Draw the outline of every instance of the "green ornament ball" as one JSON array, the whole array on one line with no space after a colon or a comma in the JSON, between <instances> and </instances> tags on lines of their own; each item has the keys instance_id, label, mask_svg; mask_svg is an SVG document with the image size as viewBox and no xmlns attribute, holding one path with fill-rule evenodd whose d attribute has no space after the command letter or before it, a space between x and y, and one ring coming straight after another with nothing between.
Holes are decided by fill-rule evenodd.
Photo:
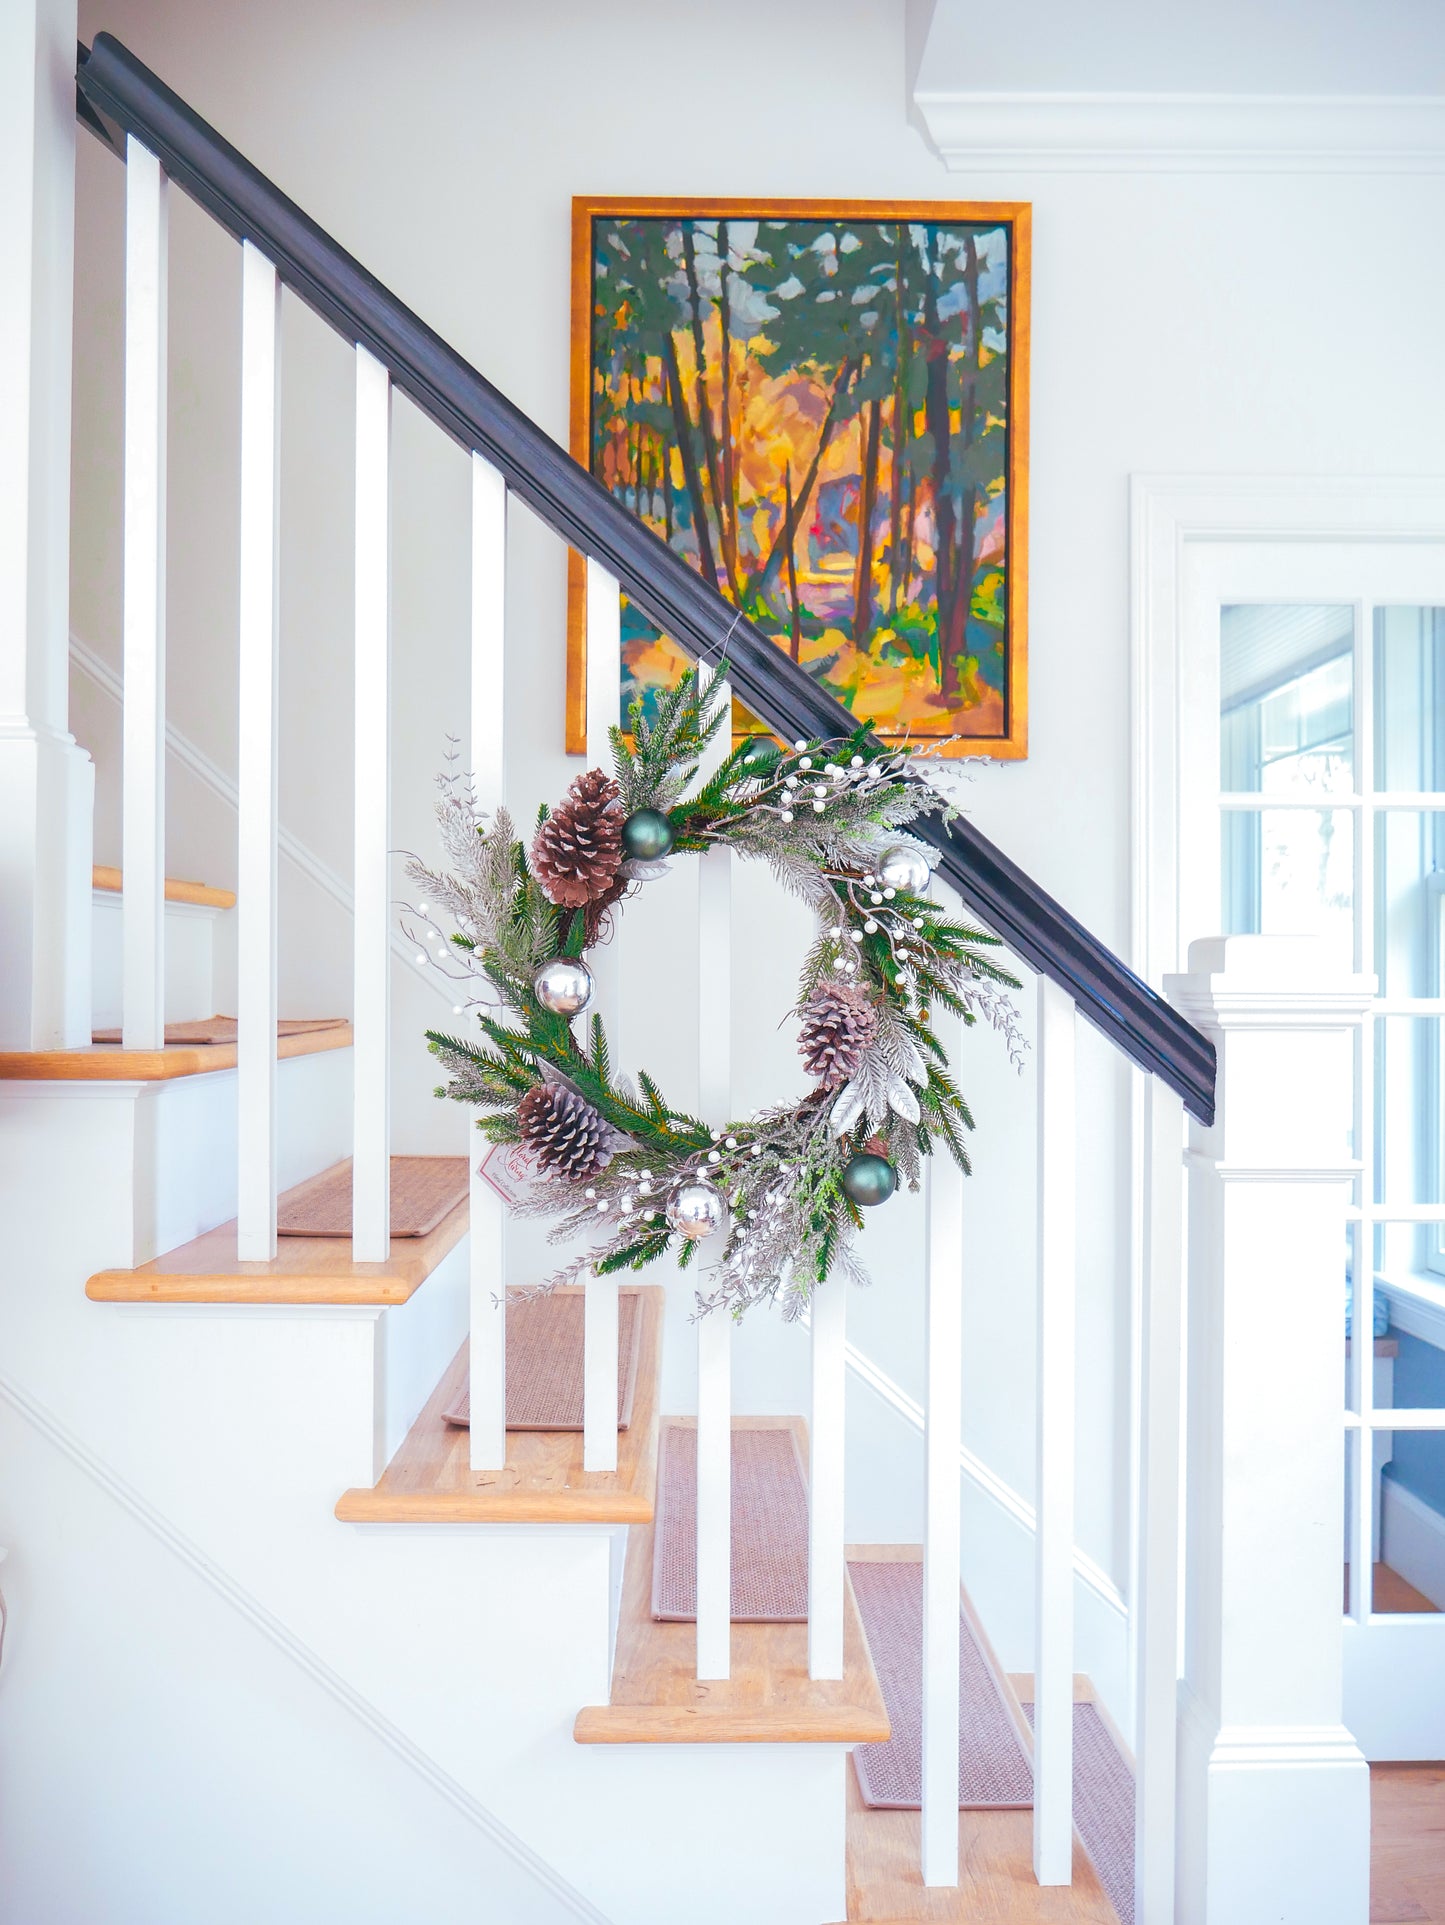
<instances>
[{"instance_id":1,"label":"green ornament ball","mask_svg":"<svg viewBox=\"0 0 1445 1925\"><path fill-rule=\"evenodd\" d=\"M870 1152L861 1152L851 1157L842 1171L841 1182L844 1192L856 1205L870 1207L887 1201L897 1188L897 1173L893 1165L883 1156Z\"/></svg>"},{"instance_id":2,"label":"green ornament ball","mask_svg":"<svg viewBox=\"0 0 1445 1925\"><path fill-rule=\"evenodd\" d=\"M649 862L658 861L666 857L673 847L675 839L674 831L667 817L658 810L646 808L633 812L624 823L620 834L625 859Z\"/></svg>"},{"instance_id":3,"label":"green ornament ball","mask_svg":"<svg viewBox=\"0 0 1445 1925\"><path fill-rule=\"evenodd\" d=\"M740 760L740 766L747 775L760 778L768 775L777 767L783 753L776 741L766 736L754 736L744 745Z\"/></svg>"}]
</instances>

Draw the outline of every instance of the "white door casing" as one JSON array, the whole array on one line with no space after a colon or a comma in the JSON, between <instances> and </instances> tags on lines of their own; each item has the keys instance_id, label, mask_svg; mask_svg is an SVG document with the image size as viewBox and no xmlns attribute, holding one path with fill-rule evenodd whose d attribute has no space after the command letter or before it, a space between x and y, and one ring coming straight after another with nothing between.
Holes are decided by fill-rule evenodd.
<instances>
[{"instance_id":1,"label":"white door casing","mask_svg":"<svg viewBox=\"0 0 1445 1925\"><path fill-rule=\"evenodd\" d=\"M1354 827L1356 967L1373 967L1374 788L1371 701L1371 610L1376 604L1445 607L1445 480L1135 477L1132 494L1134 797L1133 824L1134 964L1153 985L1179 966L1189 942L1221 927L1220 609L1233 602L1336 603L1352 608L1355 641L1354 778L1351 795L1329 796L1329 807L1347 809ZM1345 1719L1369 1758L1445 1757L1445 1615L1376 1614L1367 1586L1355 1581L1345 1628ZM1366 1019L1357 1074L1355 1142L1365 1164L1360 1181L1356 1276L1374 1279L1373 1058L1374 1021ZM1374 1423L1377 1372L1354 1365L1341 1424L1352 1465L1373 1464L1392 1433ZM1370 1567L1378 1472L1350 1478L1350 1545L1355 1573ZM1398 1532L1423 1529L1434 1514L1391 1485ZM1398 1428L1444 1430L1445 1409L1411 1413ZM1355 1332L1370 1332L1370 1294L1356 1287Z\"/></svg>"}]
</instances>

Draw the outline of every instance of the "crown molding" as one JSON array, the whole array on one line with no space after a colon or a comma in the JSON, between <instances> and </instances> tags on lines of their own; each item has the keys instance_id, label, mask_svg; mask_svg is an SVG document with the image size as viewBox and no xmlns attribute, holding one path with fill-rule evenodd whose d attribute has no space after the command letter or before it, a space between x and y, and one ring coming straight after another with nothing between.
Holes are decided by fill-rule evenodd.
<instances>
[{"instance_id":1,"label":"crown molding","mask_svg":"<svg viewBox=\"0 0 1445 1925\"><path fill-rule=\"evenodd\" d=\"M1445 96L1039 92L1015 93L918 89L913 98L930 142L951 171L1364 173L1403 174L1445 172Z\"/></svg>"}]
</instances>

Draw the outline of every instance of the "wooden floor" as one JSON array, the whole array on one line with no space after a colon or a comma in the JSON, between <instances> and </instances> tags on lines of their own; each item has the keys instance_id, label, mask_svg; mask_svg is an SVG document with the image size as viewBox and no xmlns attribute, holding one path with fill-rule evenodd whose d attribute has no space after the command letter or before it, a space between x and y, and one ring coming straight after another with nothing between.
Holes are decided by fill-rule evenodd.
<instances>
[{"instance_id":1,"label":"wooden floor","mask_svg":"<svg viewBox=\"0 0 1445 1925\"><path fill-rule=\"evenodd\" d=\"M583 1470L581 1432L509 1432L506 1469L492 1472L472 1471L469 1462L469 1431L444 1422L441 1414L463 1386L467 1368L467 1348L464 1344L377 1485L350 1489L338 1501L335 1514L341 1521L360 1523L477 1522L606 1522L651 1524L655 1492L660 1349L664 1292L660 1285L637 1286L642 1321L631 1423L618 1437L618 1471L591 1474Z\"/></svg>"},{"instance_id":2,"label":"wooden floor","mask_svg":"<svg viewBox=\"0 0 1445 1925\"><path fill-rule=\"evenodd\" d=\"M1370 1925L1445 1925L1445 1764L1380 1764L1371 1766L1372 1826Z\"/></svg>"},{"instance_id":3,"label":"wooden floor","mask_svg":"<svg viewBox=\"0 0 1445 1925\"><path fill-rule=\"evenodd\" d=\"M1436 1604L1385 1563L1377 1563L1373 1566L1372 1607L1374 1612L1384 1614L1439 1613ZM1349 1566L1345 1568L1345 1610L1349 1610Z\"/></svg>"},{"instance_id":4,"label":"wooden floor","mask_svg":"<svg viewBox=\"0 0 1445 1925\"><path fill-rule=\"evenodd\" d=\"M700 1683L696 1677L696 1630L691 1622L657 1622L651 1615L653 1530L650 1524L630 1530L611 1699L608 1704L584 1708L575 1720L574 1737L581 1743L716 1743L859 1742L885 1739L890 1728L850 1585L845 1600L845 1675L841 1681L813 1681L808 1676L807 1624L735 1623L732 1630L731 1675L727 1681ZM746 1417L735 1420L734 1428L793 1428L806 1462L806 1427L799 1418Z\"/></svg>"}]
</instances>

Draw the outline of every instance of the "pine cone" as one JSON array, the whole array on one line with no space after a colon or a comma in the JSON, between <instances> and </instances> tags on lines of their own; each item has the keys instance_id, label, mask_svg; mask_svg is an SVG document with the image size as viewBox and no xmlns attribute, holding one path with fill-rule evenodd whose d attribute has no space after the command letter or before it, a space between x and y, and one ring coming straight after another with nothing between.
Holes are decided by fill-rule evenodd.
<instances>
[{"instance_id":1,"label":"pine cone","mask_svg":"<svg viewBox=\"0 0 1445 1925\"><path fill-rule=\"evenodd\" d=\"M863 989L826 983L816 989L803 1010L800 1049L806 1070L819 1079L823 1091L839 1090L854 1075L864 1055L876 1038L878 1025L875 1007Z\"/></svg>"},{"instance_id":2,"label":"pine cone","mask_svg":"<svg viewBox=\"0 0 1445 1925\"><path fill-rule=\"evenodd\" d=\"M542 1171L574 1181L585 1181L607 1166L612 1154L607 1146L608 1130L603 1118L580 1094L563 1084L540 1082L523 1094L517 1112L521 1138Z\"/></svg>"},{"instance_id":3,"label":"pine cone","mask_svg":"<svg viewBox=\"0 0 1445 1925\"><path fill-rule=\"evenodd\" d=\"M573 781L563 802L538 830L532 846L532 864L537 877L550 901L563 907L576 908L601 901L613 891L622 859L621 834L623 815L618 783L600 770L588 770Z\"/></svg>"}]
</instances>

